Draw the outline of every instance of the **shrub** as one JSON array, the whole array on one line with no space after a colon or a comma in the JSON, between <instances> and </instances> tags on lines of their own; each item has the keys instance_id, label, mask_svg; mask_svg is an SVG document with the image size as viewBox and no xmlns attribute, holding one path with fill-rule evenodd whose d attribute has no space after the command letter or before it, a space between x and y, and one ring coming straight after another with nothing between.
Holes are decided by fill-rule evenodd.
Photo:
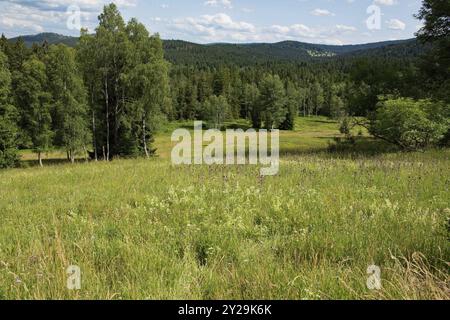
<instances>
[{"instance_id":1,"label":"shrub","mask_svg":"<svg viewBox=\"0 0 450 320\"><path fill-rule=\"evenodd\" d=\"M441 142L450 127L449 116L448 118L449 106L441 103L424 100L415 101L411 99L403 98L388 100L381 102L369 129L374 136L395 144L407 150L418 150L437 145Z\"/></svg>"}]
</instances>

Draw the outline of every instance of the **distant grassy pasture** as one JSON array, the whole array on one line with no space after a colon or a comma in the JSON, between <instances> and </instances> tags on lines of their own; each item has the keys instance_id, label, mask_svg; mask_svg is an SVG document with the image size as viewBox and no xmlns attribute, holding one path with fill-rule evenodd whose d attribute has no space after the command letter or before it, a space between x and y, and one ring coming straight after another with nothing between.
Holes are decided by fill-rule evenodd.
<instances>
[{"instance_id":1,"label":"distant grassy pasture","mask_svg":"<svg viewBox=\"0 0 450 320\"><path fill-rule=\"evenodd\" d=\"M65 164L43 167L0 171L0 299L336 299L450 299L448 265L450 254L448 225L450 216L450 152L446 150L417 153L399 153L365 136L357 144L355 152L328 152L327 147L338 134L336 123L322 118L298 119L297 131L281 133L282 162L279 176L261 178L257 166L172 166L169 160L171 147L170 134L177 124L156 136L159 158L90 163ZM66 268L70 265L80 266L82 273L82 290L72 292L66 288ZM366 286L368 265L380 265L383 289L371 292ZM26 153L23 160L32 158Z\"/></svg>"},{"instance_id":2,"label":"distant grassy pasture","mask_svg":"<svg viewBox=\"0 0 450 320\"><path fill-rule=\"evenodd\" d=\"M343 137L339 132L339 124L335 121L329 119L325 117L313 117L309 118L297 118L295 131L282 131L280 135L280 140L281 154L287 155L293 153L321 152L326 150L335 137ZM157 150L157 158L170 159L172 149L175 144L171 142L171 136L173 131L180 128L188 129L193 133L193 121L182 121L169 123L161 130L156 134L154 146ZM44 163L54 164L66 162L67 158L66 153L59 150L51 150L43 155ZM20 150L20 156L25 166L33 165L37 165L37 155L30 150ZM250 123L243 120L225 123L229 129L239 128L246 130L250 128ZM365 130L361 129L370 147L374 147L379 148L379 143L375 142L369 138ZM84 161L84 154L78 157L79 161ZM383 146L385 150L387 146Z\"/></svg>"}]
</instances>

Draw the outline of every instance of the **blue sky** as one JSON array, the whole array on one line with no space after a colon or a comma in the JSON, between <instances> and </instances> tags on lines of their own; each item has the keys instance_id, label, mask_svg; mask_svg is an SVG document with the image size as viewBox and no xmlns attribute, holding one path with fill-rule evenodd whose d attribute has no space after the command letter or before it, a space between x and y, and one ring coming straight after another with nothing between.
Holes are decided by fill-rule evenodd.
<instances>
[{"instance_id":1,"label":"blue sky","mask_svg":"<svg viewBox=\"0 0 450 320\"><path fill-rule=\"evenodd\" d=\"M201 43L220 42L275 42L285 40L295 40L314 43L337 44L351 44L411 38L420 26L420 22L412 16L419 11L421 0L251 0L117 0L116 2L126 20L135 16L153 32L159 32L164 39L179 39ZM0 0L0 31L9 37L26 34L33 34L41 32L55 32L68 35L78 35L77 27L78 7L81 25L90 29L95 28L97 17L103 5L111 1L101 0Z\"/></svg>"}]
</instances>

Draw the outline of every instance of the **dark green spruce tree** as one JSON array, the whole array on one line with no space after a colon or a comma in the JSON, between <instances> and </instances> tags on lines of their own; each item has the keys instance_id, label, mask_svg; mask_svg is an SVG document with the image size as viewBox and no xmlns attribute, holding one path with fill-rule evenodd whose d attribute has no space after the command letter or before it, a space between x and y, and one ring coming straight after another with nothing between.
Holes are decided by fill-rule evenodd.
<instances>
[{"instance_id":1,"label":"dark green spruce tree","mask_svg":"<svg viewBox=\"0 0 450 320\"><path fill-rule=\"evenodd\" d=\"M295 119L299 113L299 109L300 101L299 92L292 82L288 82L286 90L286 101L285 99L287 113L286 118L280 126L280 130L288 130L292 131L295 130Z\"/></svg>"},{"instance_id":2,"label":"dark green spruce tree","mask_svg":"<svg viewBox=\"0 0 450 320\"><path fill-rule=\"evenodd\" d=\"M269 74L270 75L266 75L262 81L260 89L260 101L259 101L261 108L263 124L265 129L272 129L279 128L282 123L286 120L286 116L287 112L286 108L285 91L283 83L278 75L273 76Z\"/></svg>"},{"instance_id":3,"label":"dark green spruce tree","mask_svg":"<svg viewBox=\"0 0 450 320\"><path fill-rule=\"evenodd\" d=\"M16 127L17 113L15 108L11 103L11 76L8 68L7 57L0 50L0 168L7 168L15 166L18 162L17 149L17 125Z\"/></svg>"}]
</instances>

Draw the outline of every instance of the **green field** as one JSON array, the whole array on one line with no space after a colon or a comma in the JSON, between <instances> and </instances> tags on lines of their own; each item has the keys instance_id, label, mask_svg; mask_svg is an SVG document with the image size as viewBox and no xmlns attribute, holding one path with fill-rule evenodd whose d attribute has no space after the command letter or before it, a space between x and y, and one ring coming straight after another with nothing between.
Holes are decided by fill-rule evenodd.
<instances>
[{"instance_id":1,"label":"green field","mask_svg":"<svg viewBox=\"0 0 450 320\"><path fill-rule=\"evenodd\" d=\"M155 143L159 157L154 159L122 160L109 162L65 164L63 152L51 152L43 170L34 166L35 156L22 151L24 168L0 171L0 299L326 299L450 299L448 268L450 257L448 222L450 215L450 150L433 150L422 153L400 153L371 139L364 132L352 151L332 152L327 149L338 134L338 124L325 118L298 119L296 132L283 132L281 136L281 165L279 176L261 178L257 166L173 166L170 162L170 131L183 124L173 124L158 135ZM78 265L82 272L82 288L78 292L66 289L66 267ZM382 290L370 291L366 286L368 266L374 264L381 268Z\"/></svg>"}]
</instances>

